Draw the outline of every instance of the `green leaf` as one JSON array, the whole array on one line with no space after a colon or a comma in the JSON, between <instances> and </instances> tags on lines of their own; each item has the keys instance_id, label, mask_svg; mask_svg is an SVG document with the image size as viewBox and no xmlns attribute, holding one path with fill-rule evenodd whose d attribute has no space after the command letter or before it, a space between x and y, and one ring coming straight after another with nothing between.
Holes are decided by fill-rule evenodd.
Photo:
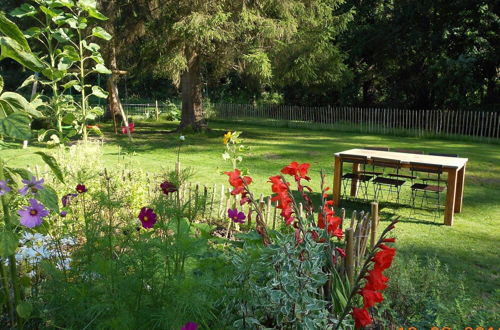
<instances>
[{"instance_id":1,"label":"green leaf","mask_svg":"<svg viewBox=\"0 0 500 330\"><path fill-rule=\"evenodd\" d=\"M17 43L22 50L30 52L30 48L27 41L22 32L17 26L17 25L8 19L4 14L5 13L0 12L0 32Z\"/></svg>"},{"instance_id":2,"label":"green leaf","mask_svg":"<svg viewBox=\"0 0 500 330\"><path fill-rule=\"evenodd\" d=\"M72 80L62 85L63 88L66 89L73 87L75 85L79 84L79 81L77 80Z\"/></svg>"},{"instance_id":3,"label":"green leaf","mask_svg":"<svg viewBox=\"0 0 500 330\"><path fill-rule=\"evenodd\" d=\"M31 130L30 126L31 120L27 115L22 113L18 112L11 114L5 118L0 120L0 134L8 136L15 139L26 140L31 139Z\"/></svg>"},{"instance_id":4,"label":"green leaf","mask_svg":"<svg viewBox=\"0 0 500 330\"><path fill-rule=\"evenodd\" d=\"M94 43L86 44L88 43L84 40L83 39L82 43L84 47L85 48L89 50L94 53L94 52L98 52L100 50L100 46L98 44Z\"/></svg>"},{"instance_id":5,"label":"green leaf","mask_svg":"<svg viewBox=\"0 0 500 330\"><path fill-rule=\"evenodd\" d=\"M95 8L88 8L87 11L90 17L92 17L102 21L109 19Z\"/></svg>"},{"instance_id":6,"label":"green leaf","mask_svg":"<svg viewBox=\"0 0 500 330\"><path fill-rule=\"evenodd\" d=\"M18 240L15 234L11 232L7 231L2 231L4 232L0 232L0 256L4 258L14 254L16 251L18 244Z\"/></svg>"},{"instance_id":7,"label":"green leaf","mask_svg":"<svg viewBox=\"0 0 500 330\"><path fill-rule=\"evenodd\" d=\"M62 13L62 11L54 8L48 8L44 6L39 6L40 10L47 16L51 18L58 16Z\"/></svg>"},{"instance_id":8,"label":"green leaf","mask_svg":"<svg viewBox=\"0 0 500 330\"><path fill-rule=\"evenodd\" d=\"M98 86L92 86L92 94L96 96L96 97L103 98L107 98L108 94L108 92L107 92L100 87Z\"/></svg>"},{"instance_id":9,"label":"green leaf","mask_svg":"<svg viewBox=\"0 0 500 330\"><path fill-rule=\"evenodd\" d=\"M18 90L23 88L34 83L36 80L35 75L31 75L26 79L25 79L23 83L16 89ZM0 92L1 94L1 90L0 88Z\"/></svg>"},{"instance_id":10,"label":"green leaf","mask_svg":"<svg viewBox=\"0 0 500 330\"><path fill-rule=\"evenodd\" d=\"M0 74L0 94L2 93L4 86L4 80L2 76Z\"/></svg>"},{"instance_id":11,"label":"green leaf","mask_svg":"<svg viewBox=\"0 0 500 330\"><path fill-rule=\"evenodd\" d=\"M93 69L97 72L103 74L110 74L113 72L110 70L102 64L97 64L95 68Z\"/></svg>"},{"instance_id":12,"label":"green leaf","mask_svg":"<svg viewBox=\"0 0 500 330\"><path fill-rule=\"evenodd\" d=\"M24 66L36 72L40 72L44 68L44 64L42 63L38 57L31 53L31 51L27 50L21 45L13 39L9 37L0 37L0 58L10 58L14 60ZM0 21L0 25L2 24Z\"/></svg>"},{"instance_id":13,"label":"green leaf","mask_svg":"<svg viewBox=\"0 0 500 330\"><path fill-rule=\"evenodd\" d=\"M63 52L62 51L61 55L73 61L77 61L80 60L80 57L78 52L76 48L70 45L66 45L65 47L64 45Z\"/></svg>"},{"instance_id":14,"label":"green leaf","mask_svg":"<svg viewBox=\"0 0 500 330\"><path fill-rule=\"evenodd\" d=\"M52 7L61 7L72 8L74 6L74 2L71 0L57 0L52 2Z\"/></svg>"},{"instance_id":15,"label":"green leaf","mask_svg":"<svg viewBox=\"0 0 500 330\"><path fill-rule=\"evenodd\" d=\"M58 67L57 65L58 70L64 71L67 70L73 65L74 61L67 57L61 57L60 62L59 60Z\"/></svg>"},{"instance_id":16,"label":"green leaf","mask_svg":"<svg viewBox=\"0 0 500 330\"><path fill-rule=\"evenodd\" d=\"M33 306L29 302L23 301L24 302L20 302L16 307L16 310L19 316L24 319L28 319L30 316L33 310Z\"/></svg>"},{"instance_id":17,"label":"green leaf","mask_svg":"<svg viewBox=\"0 0 500 330\"><path fill-rule=\"evenodd\" d=\"M69 42L71 39L66 32L64 28L60 28L56 30L52 35L57 41L62 42Z\"/></svg>"},{"instance_id":18,"label":"green leaf","mask_svg":"<svg viewBox=\"0 0 500 330\"><path fill-rule=\"evenodd\" d=\"M59 201L56 191L51 187L47 185L44 185L44 189L40 190L36 193L38 199L44 206L57 213L59 212L59 205L58 201Z\"/></svg>"},{"instance_id":19,"label":"green leaf","mask_svg":"<svg viewBox=\"0 0 500 330\"><path fill-rule=\"evenodd\" d=\"M112 37L107 31L100 27L94 27L92 30L92 35L99 38L106 40L110 40Z\"/></svg>"},{"instance_id":20,"label":"green leaf","mask_svg":"<svg viewBox=\"0 0 500 330\"><path fill-rule=\"evenodd\" d=\"M22 179L29 180L34 176L32 172L23 168L7 168L9 172L14 173L20 176Z\"/></svg>"},{"instance_id":21,"label":"green leaf","mask_svg":"<svg viewBox=\"0 0 500 330\"><path fill-rule=\"evenodd\" d=\"M29 103L24 97L19 94L11 92L6 92L0 95L0 107L6 115L12 113L25 111L26 109L30 107ZM0 113L0 118L4 117Z\"/></svg>"},{"instance_id":22,"label":"green leaf","mask_svg":"<svg viewBox=\"0 0 500 330\"><path fill-rule=\"evenodd\" d=\"M79 6L87 10L93 8L91 9L95 9L97 7L97 3L96 0L79 0L77 3Z\"/></svg>"},{"instance_id":23,"label":"green leaf","mask_svg":"<svg viewBox=\"0 0 500 330\"><path fill-rule=\"evenodd\" d=\"M27 16L33 16L37 14L37 11L35 7L29 4L25 3L19 7L11 11L9 14L14 17L21 18Z\"/></svg>"},{"instance_id":24,"label":"green leaf","mask_svg":"<svg viewBox=\"0 0 500 330\"><path fill-rule=\"evenodd\" d=\"M39 151L34 153L37 154L41 156L43 161L49 166L55 175L59 180L62 183L64 183L64 178L61 170L56 160L53 156L47 154Z\"/></svg>"}]
</instances>

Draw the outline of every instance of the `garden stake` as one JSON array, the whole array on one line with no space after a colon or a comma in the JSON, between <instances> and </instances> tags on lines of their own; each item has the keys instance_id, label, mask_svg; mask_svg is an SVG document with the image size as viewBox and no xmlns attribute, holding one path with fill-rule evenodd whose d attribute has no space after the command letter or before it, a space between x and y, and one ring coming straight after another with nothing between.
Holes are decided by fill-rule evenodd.
<instances>
[{"instance_id":1,"label":"garden stake","mask_svg":"<svg viewBox=\"0 0 500 330\"><path fill-rule=\"evenodd\" d=\"M379 216L378 218L378 203L376 202L372 202L371 205L371 213L372 217L371 226L371 235L370 246L372 250L375 245L377 228Z\"/></svg>"},{"instance_id":2,"label":"garden stake","mask_svg":"<svg viewBox=\"0 0 500 330\"><path fill-rule=\"evenodd\" d=\"M353 230L352 228L348 228L345 230L346 242L346 258L345 256L346 263L346 267L347 277L349 282L351 286L354 284L354 261Z\"/></svg>"},{"instance_id":3,"label":"garden stake","mask_svg":"<svg viewBox=\"0 0 500 330\"><path fill-rule=\"evenodd\" d=\"M356 219L357 213L356 211L353 211L351 219L350 228L354 228L354 224Z\"/></svg>"}]
</instances>

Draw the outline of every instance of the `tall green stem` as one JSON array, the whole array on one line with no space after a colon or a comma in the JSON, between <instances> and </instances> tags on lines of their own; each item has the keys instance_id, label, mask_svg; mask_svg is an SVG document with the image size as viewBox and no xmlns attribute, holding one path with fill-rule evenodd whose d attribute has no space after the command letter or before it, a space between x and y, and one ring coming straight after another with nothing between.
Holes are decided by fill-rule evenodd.
<instances>
[{"instance_id":1,"label":"tall green stem","mask_svg":"<svg viewBox=\"0 0 500 330\"><path fill-rule=\"evenodd\" d=\"M12 284L14 295L14 306L18 306L21 301L19 285L17 278L18 278L17 268L16 263L15 257L12 253L12 255L8 256L10 275L10 279ZM4 218L5 226L6 230L13 230L13 227L10 221L10 216L6 194L0 196L0 203L2 207ZM4 162L0 157L0 180L5 181L4 166ZM16 312L16 317L18 328L22 329L23 325L22 320ZM6 298L10 300L10 297Z\"/></svg>"},{"instance_id":2,"label":"tall green stem","mask_svg":"<svg viewBox=\"0 0 500 330\"><path fill-rule=\"evenodd\" d=\"M83 138L84 142L87 142L87 129L86 125L87 113L87 109L85 89L85 79L84 62L85 62L83 46L81 34L80 30L78 30L79 49L80 63L80 70L79 74L80 74L81 97L81 104L82 114Z\"/></svg>"}]
</instances>

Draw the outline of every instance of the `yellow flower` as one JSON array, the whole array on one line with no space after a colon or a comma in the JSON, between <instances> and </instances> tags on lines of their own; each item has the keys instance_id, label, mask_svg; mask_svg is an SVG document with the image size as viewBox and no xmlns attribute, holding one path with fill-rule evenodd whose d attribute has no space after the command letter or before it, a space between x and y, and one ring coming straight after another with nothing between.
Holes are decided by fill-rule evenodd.
<instances>
[{"instance_id":1,"label":"yellow flower","mask_svg":"<svg viewBox=\"0 0 500 330\"><path fill-rule=\"evenodd\" d=\"M223 143L227 145L231 139L233 134L231 131L229 131L224 135L223 142Z\"/></svg>"}]
</instances>

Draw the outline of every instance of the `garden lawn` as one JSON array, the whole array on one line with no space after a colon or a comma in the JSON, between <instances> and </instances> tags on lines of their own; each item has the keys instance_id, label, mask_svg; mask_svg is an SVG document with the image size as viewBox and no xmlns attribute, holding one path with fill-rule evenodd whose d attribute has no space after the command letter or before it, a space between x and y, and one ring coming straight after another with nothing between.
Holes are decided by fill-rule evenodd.
<instances>
[{"instance_id":1,"label":"garden lawn","mask_svg":"<svg viewBox=\"0 0 500 330\"><path fill-rule=\"evenodd\" d=\"M327 174L327 182L331 187L333 154L350 148L368 146L387 146L392 148L417 149L426 152L456 153L469 159L466 176L463 211L455 216L454 226L442 226L442 216L434 222L431 216L420 222L403 218L396 229L398 255L403 258L413 255L420 257L435 256L450 269L450 280L459 286L462 278L466 291L477 303L493 313L499 313L500 289L499 269L500 261L499 251L500 243L500 145L450 140L378 135L368 135L322 130L318 131L312 130L264 127L240 123L220 123L212 122L208 133L187 134L181 150L181 165L192 167L196 173L194 181L205 184L227 184L227 177L220 172L231 168L231 164L220 157L224 150L222 135L229 130L243 131L244 144L252 148L240 168L248 168L254 181L251 186L258 193L270 194L270 186L266 181L269 176L277 174L282 167L292 161L311 163L312 186L316 192L319 187L319 170L324 169ZM105 137L103 163L110 168L117 163L125 163L153 172L173 167L176 161L180 134L167 132L177 127L175 123L163 122L137 122L132 144L125 135L113 136L109 125L104 125ZM11 165L32 165L32 157L20 157L22 150L1 150L2 158L8 158ZM381 210L383 224L402 211L382 205ZM370 206L361 204L355 208L368 210ZM28 149L36 151L44 148L35 146Z\"/></svg>"}]
</instances>

